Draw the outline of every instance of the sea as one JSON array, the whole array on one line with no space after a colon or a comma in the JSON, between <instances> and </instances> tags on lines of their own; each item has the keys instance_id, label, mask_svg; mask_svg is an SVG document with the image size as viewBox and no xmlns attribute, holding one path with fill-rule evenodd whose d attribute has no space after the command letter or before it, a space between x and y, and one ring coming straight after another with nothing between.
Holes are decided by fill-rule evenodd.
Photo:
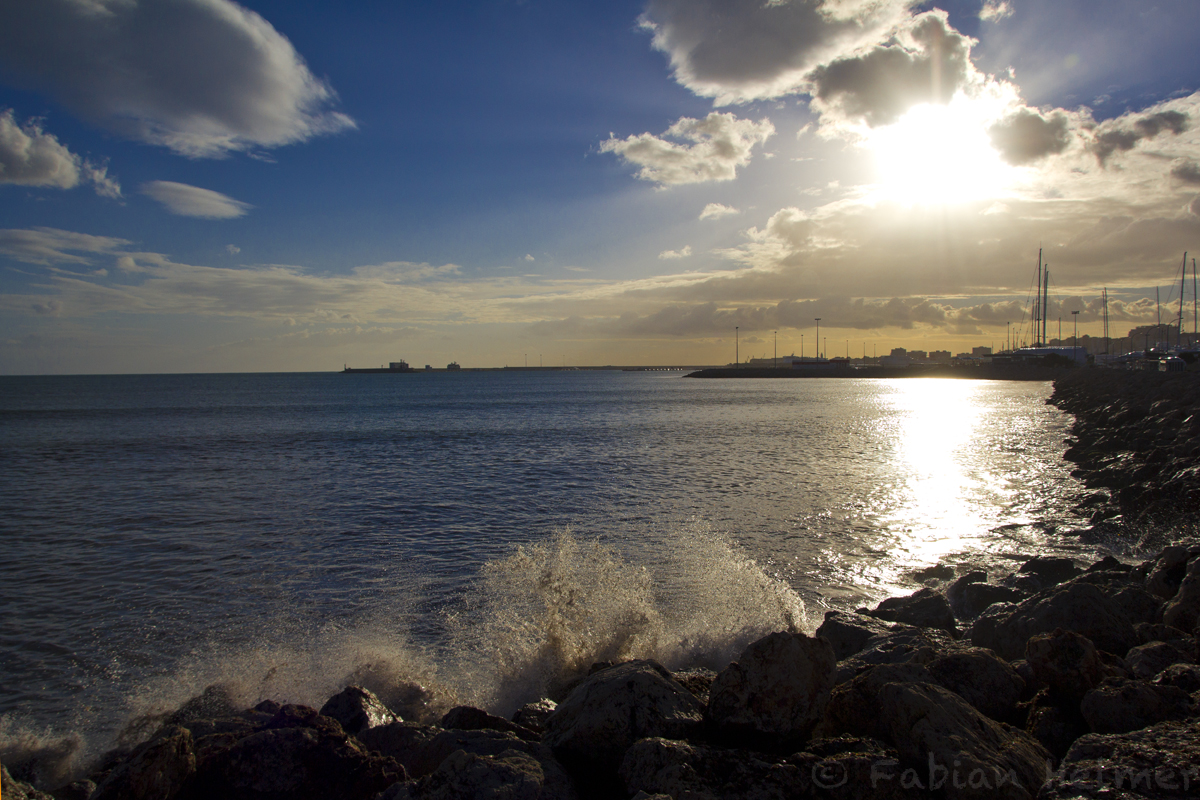
<instances>
[{"instance_id":1,"label":"sea","mask_svg":"<svg viewBox=\"0 0 1200 800\"><path fill-rule=\"evenodd\" d=\"M407 374L232 374L0 377L0 761L40 749L58 754L59 778L210 684L221 684L249 705L264 698L317 705L349 682L421 686L434 710L466 702L506 715L598 661L652 657L671 668L725 666L746 643L774 630L815 630L827 610L857 608L980 568L997 578L1038 553L1097 559L1106 549L1072 534L1088 524L1071 509L1085 492L1062 457L1072 418L1047 404L1048 382L921 379L698 380L676 371L463 371Z\"/></svg>"}]
</instances>

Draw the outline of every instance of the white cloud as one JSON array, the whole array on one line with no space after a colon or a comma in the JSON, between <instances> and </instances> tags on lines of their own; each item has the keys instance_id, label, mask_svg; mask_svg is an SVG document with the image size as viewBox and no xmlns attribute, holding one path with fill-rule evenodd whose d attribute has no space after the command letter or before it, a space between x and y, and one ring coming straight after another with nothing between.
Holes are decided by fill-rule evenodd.
<instances>
[{"instance_id":1,"label":"white cloud","mask_svg":"<svg viewBox=\"0 0 1200 800\"><path fill-rule=\"evenodd\" d=\"M996 22L1006 18L1012 16L1014 12L1012 5L1006 0L985 0L985 1L979 13L979 18L984 21Z\"/></svg>"},{"instance_id":2,"label":"white cloud","mask_svg":"<svg viewBox=\"0 0 1200 800\"><path fill-rule=\"evenodd\" d=\"M167 3L130 0L39 0L0 4L0 65L23 86L46 91L79 115L134 139L163 146L190 157L220 157L232 152L280 146L355 127L350 116L329 110L337 97L329 85L312 74L290 42L259 15L230 0L176 0Z\"/></svg>"},{"instance_id":3,"label":"white cloud","mask_svg":"<svg viewBox=\"0 0 1200 800\"><path fill-rule=\"evenodd\" d=\"M126 240L111 237L95 236L51 228L42 227L31 229L0 229L0 254L29 264L91 264L91 259L76 253L103 254L117 252L131 243Z\"/></svg>"},{"instance_id":4,"label":"white cloud","mask_svg":"<svg viewBox=\"0 0 1200 800\"><path fill-rule=\"evenodd\" d=\"M713 112L702 120L685 117L677 120L663 136L693 143L681 144L646 133L621 139L611 138L601 143L600 152L614 152L628 162L640 167L637 178L667 185L733 180L738 167L748 164L753 147L767 140L774 132L774 126L766 118L760 122L739 119L732 114Z\"/></svg>"},{"instance_id":5,"label":"white cloud","mask_svg":"<svg viewBox=\"0 0 1200 800\"><path fill-rule=\"evenodd\" d=\"M142 185L139 191L163 204L172 214L207 219L229 219L243 216L253 207L249 204L236 200L218 192L181 183L166 181L152 181Z\"/></svg>"},{"instance_id":6,"label":"white cloud","mask_svg":"<svg viewBox=\"0 0 1200 800\"><path fill-rule=\"evenodd\" d=\"M676 80L696 94L716 98L718 105L775 97L804 89L812 69L877 43L908 16L908 9L917 4L916 0L798 0L770 2L759 0L650 0L642 19L643 27L653 32L653 46L668 55Z\"/></svg>"},{"instance_id":7,"label":"white cloud","mask_svg":"<svg viewBox=\"0 0 1200 800\"><path fill-rule=\"evenodd\" d=\"M692 254L692 250L690 244L678 250L668 250L660 252L657 259L664 260L671 260L680 259L688 257Z\"/></svg>"},{"instance_id":8,"label":"white cloud","mask_svg":"<svg viewBox=\"0 0 1200 800\"><path fill-rule=\"evenodd\" d=\"M232 257L240 253L242 248L232 244L228 244L225 248L228 255Z\"/></svg>"},{"instance_id":9,"label":"white cloud","mask_svg":"<svg viewBox=\"0 0 1200 800\"><path fill-rule=\"evenodd\" d=\"M83 182L91 182L97 194L114 198L120 196L120 184L108 177L106 167L95 165L72 152L53 135L44 132L34 120L18 126L11 108L0 112L0 182L28 186L71 189Z\"/></svg>"},{"instance_id":10,"label":"white cloud","mask_svg":"<svg viewBox=\"0 0 1200 800\"><path fill-rule=\"evenodd\" d=\"M726 216L736 215L741 213L739 209L718 203L708 203L699 215L699 220L716 219Z\"/></svg>"},{"instance_id":11,"label":"white cloud","mask_svg":"<svg viewBox=\"0 0 1200 800\"><path fill-rule=\"evenodd\" d=\"M532 262L536 260L535 259L531 254L527 254L524 256L524 260L528 262Z\"/></svg>"}]
</instances>

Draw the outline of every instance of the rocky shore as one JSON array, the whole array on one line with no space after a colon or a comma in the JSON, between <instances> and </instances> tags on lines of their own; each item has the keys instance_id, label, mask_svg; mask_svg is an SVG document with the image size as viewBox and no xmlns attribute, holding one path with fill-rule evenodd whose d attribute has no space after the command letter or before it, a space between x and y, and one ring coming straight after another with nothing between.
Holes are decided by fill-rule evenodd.
<instances>
[{"instance_id":1,"label":"rocky shore","mask_svg":"<svg viewBox=\"0 0 1200 800\"><path fill-rule=\"evenodd\" d=\"M1110 556L1090 565L1051 557L1031 557L1012 575L959 574L944 566L924 589L855 611L828 611L814 635L784 630L752 642L724 669L670 671L650 660L598 664L507 719L473 707L437 708L419 686L404 683L376 693L350 685L318 709L266 700L245 709L220 685L146 724L139 742L106 754L85 779L59 786L32 787L40 773L36 758L6 763L0 775L5 799L108 800L449 800L455 798L677 800L807 798L887 800L924 797L1064 800L1068 798L1200 798L1200 545L1172 544L1133 564ZM1082 371L1058 383L1053 401L1077 417L1072 455L1090 486L1109 488L1092 501L1098 524L1167 513L1194 496L1187 436L1195 437L1193 377Z\"/></svg>"}]
</instances>

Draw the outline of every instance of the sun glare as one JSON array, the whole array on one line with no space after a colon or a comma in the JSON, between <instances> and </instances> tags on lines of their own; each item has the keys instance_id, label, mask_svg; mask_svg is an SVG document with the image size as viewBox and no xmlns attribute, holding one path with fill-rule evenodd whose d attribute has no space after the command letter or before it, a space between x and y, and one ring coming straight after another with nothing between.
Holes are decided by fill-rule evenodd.
<instances>
[{"instance_id":1,"label":"sun glare","mask_svg":"<svg viewBox=\"0 0 1200 800\"><path fill-rule=\"evenodd\" d=\"M1013 176L1013 169L1003 162L989 140L986 128L994 118L992 110L984 103L959 97L947 105L922 104L911 109L894 124L872 131L866 143L876 157L880 192L884 198L908 204L946 205L986 199L999 193Z\"/></svg>"}]
</instances>

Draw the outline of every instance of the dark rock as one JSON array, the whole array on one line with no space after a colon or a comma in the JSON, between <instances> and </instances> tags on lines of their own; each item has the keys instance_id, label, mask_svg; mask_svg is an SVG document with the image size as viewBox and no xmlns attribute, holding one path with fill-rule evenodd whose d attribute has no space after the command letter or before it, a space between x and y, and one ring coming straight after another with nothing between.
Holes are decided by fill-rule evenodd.
<instances>
[{"instance_id":1,"label":"dark rock","mask_svg":"<svg viewBox=\"0 0 1200 800\"><path fill-rule=\"evenodd\" d=\"M1190 699L1187 693L1175 686L1150 684L1140 681L1116 678L1110 678L1088 692L1081 701L1080 710L1093 733L1124 733L1142 728L1161 722L1185 718L1188 714Z\"/></svg>"},{"instance_id":2,"label":"dark rock","mask_svg":"<svg viewBox=\"0 0 1200 800\"><path fill-rule=\"evenodd\" d=\"M54 800L52 795L41 792L29 784L19 781L12 777L5 766L0 763L0 795L9 800Z\"/></svg>"},{"instance_id":3,"label":"dark rock","mask_svg":"<svg viewBox=\"0 0 1200 800\"><path fill-rule=\"evenodd\" d=\"M404 767L408 775L419 777L436 768L435 763L423 771L424 763L421 756L434 739L443 732L442 728L411 722L398 721L364 731L357 737L363 746L369 750L394 759Z\"/></svg>"},{"instance_id":4,"label":"dark rock","mask_svg":"<svg viewBox=\"0 0 1200 800\"><path fill-rule=\"evenodd\" d=\"M168 726L151 740L140 747L126 760L114 769L100 782L92 796L96 800L165 800L175 797L196 771L197 765L191 732L179 726Z\"/></svg>"},{"instance_id":5,"label":"dark rock","mask_svg":"<svg viewBox=\"0 0 1200 800\"><path fill-rule=\"evenodd\" d=\"M240 713L230 688L220 684L214 684L205 688L201 694L188 700L176 711L167 717L167 723L180 725L197 720L235 717Z\"/></svg>"},{"instance_id":6,"label":"dark rock","mask_svg":"<svg viewBox=\"0 0 1200 800\"><path fill-rule=\"evenodd\" d=\"M1200 690L1200 665L1177 663L1167 667L1154 677L1152 683L1159 685L1173 686L1181 689L1188 694L1193 694Z\"/></svg>"},{"instance_id":7,"label":"dark rock","mask_svg":"<svg viewBox=\"0 0 1200 800\"><path fill-rule=\"evenodd\" d=\"M955 578L955 569L949 565L939 564L931 566L919 569L909 573L913 580L923 583L929 581L945 581Z\"/></svg>"},{"instance_id":8,"label":"dark rock","mask_svg":"<svg viewBox=\"0 0 1200 800\"><path fill-rule=\"evenodd\" d=\"M1166 642L1190 638L1183 630L1159 623L1149 624L1143 623L1134 626L1140 645L1156 641L1162 641Z\"/></svg>"},{"instance_id":9,"label":"dark rock","mask_svg":"<svg viewBox=\"0 0 1200 800\"><path fill-rule=\"evenodd\" d=\"M1089 638L1099 649L1115 653L1124 653L1138 641L1132 625L1098 587L1085 583L1076 583L1043 592L1012 607L994 607L977 619L969 635L973 644L991 649L1009 660L1024 656L1025 643L1033 636L1060 628L1073 631Z\"/></svg>"},{"instance_id":10,"label":"dark rock","mask_svg":"<svg viewBox=\"0 0 1200 800\"><path fill-rule=\"evenodd\" d=\"M84 779L80 779L69 783L59 787L50 793L54 800L88 800L96 790L97 784L90 780Z\"/></svg>"},{"instance_id":11,"label":"dark rock","mask_svg":"<svg viewBox=\"0 0 1200 800\"><path fill-rule=\"evenodd\" d=\"M1162 622L1168 625L1189 631L1194 629L1200 621L1200 556L1190 561L1186 574L1177 592L1164 608Z\"/></svg>"},{"instance_id":12,"label":"dark rock","mask_svg":"<svg viewBox=\"0 0 1200 800\"><path fill-rule=\"evenodd\" d=\"M706 715L724 736L748 737L753 740L766 736L791 741L805 739L821 717L833 686L836 661L832 645L824 638L781 632L770 635L748 645L739 656L738 660L719 673L712 686Z\"/></svg>"},{"instance_id":13,"label":"dark rock","mask_svg":"<svg viewBox=\"0 0 1200 800\"><path fill-rule=\"evenodd\" d=\"M870 667L833 689L824 716L815 731L816 736L824 738L847 736L880 739L887 737L887 731L882 721L879 694L883 686L893 683L933 683L933 677L923 665L908 663L904 664L887 664Z\"/></svg>"},{"instance_id":14,"label":"dark rock","mask_svg":"<svg viewBox=\"0 0 1200 800\"><path fill-rule=\"evenodd\" d=\"M873 637L906 630L916 630L911 626L882 620L866 614L850 613L831 610L825 613L824 621L816 631L816 635L829 640L834 649L835 657L840 661L862 650Z\"/></svg>"},{"instance_id":15,"label":"dark rock","mask_svg":"<svg viewBox=\"0 0 1200 800\"><path fill-rule=\"evenodd\" d=\"M544 729L545 720L550 716L557 707L557 703L552 700L544 698L543 699L526 704L517 710L512 717L512 721L520 726L540 734Z\"/></svg>"},{"instance_id":16,"label":"dark rock","mask_svg":"<svg viewBox=\"0 0 1200 800\"><path fill-rule=\"evenodd\" d=\"M1056 758L1062 758L1079 736L1088 732L1087 724L1078 710L1078 706L1066 707L1053 701L1048 689L1042 689L1028 705L1025 729L1032 736Z\"/></svg>"},{"instance_id":17,"label":"dark rock","mask_svg":"<svg viewBox=\"0 0 1200 800\"><path fill-rule=\"evenodd\" d=\"M1039 796L1039 800L1065 800L1079 798L1120 800L1138 798L1167 798L1197 797L1197 766L1200 762L1200 721L1162 723L1145 729L1118 735L1089 734L1079 738L1071 748L1056 771L1050 774Z\"/></svg>"},{"instance_id":18,"label":"dark rock","mask_svg":"<svg viewBox=\"0 0 1200 800\"><path fill-rule=\"evenodd\" d=\"M1163 603L1159 598L1139 586L1129 586L1107 595L1114 604L1132 624L1155 623L1160 617L1163 607Z\"/></svg>"},{"instance_id":19,"label":"dark rock","mask_svg":"<svg viewBox=\"0 0 1200 800\"><path fill-rule=\"evenodd\" d=\"M400 785L381 796L379 800L401 800L406 797L415 800L567 800L574 797L574 792L565 774L558 770L547 773L542 763L528 753L513 749L509 749L493 755L483 755L462 750L457 750L448 755L432 773L416 782Z\"/></svg>"},{"instance_id":20,"label":"dark rock","mask_svg":"<svg viewBox=\"0 0 1200 800\"><path fill-rule=\"evenodd\" d=\"M356 686L348 686L339 693L330 698L320 709L320 714L337 720L348 734L356 735L368 729L401 720L370 691Z\"/></svg>"},{"instance_id":21,"label":"dark rock","mask_svg":"<svg viewBox=\"0 0 1200 800\"><path fill-rule=\"evenodd\" d=\"M743 798L787 798L802 796L810 786L810 775L792 764L745 750L726 750L657 738L647 738L637 742L626 752L618 772L628 796L640 791L649 794L662 794L677 798L727 798L731 800Z\"/></svg>"},{"instance_id":22,"label":"dark rock","mask_svg":"<svg viewBox=\"0 0 1200 800\"><path fill-rule=\"evenodd\" d=\"M1106 571L1130 572L1133 567L1120 561L1111 555L1107 555L1084 570L1087 573Z\"/></svg>"},{"instance_id":23,"label":"dark rock","mask_svg":"<svg viewBox=\"0 0 1200 800\"><path fill-rule=\"evenodd\" d=\"M1147 590L1165 601L1173 598L1177 592L1186 574L1189 555L1187 547L1173 545L1164 549L1153 563L1153 567L1145 583Z\"/></svg>"},{"instance_id":24,"label":"dark rock","mask_svg":"<svg viewBox=\"0 0 1200 800\"><path fill-rule=\"evenodd\" d=\"M952 610L959 619L964 616L961 610L961 600L962 592L966 586L978 583L987 583L987 573L982 571L971 571L956 579L945 591L946 596Z\"/></svg>"},{"instance_id":25,"label":"dark rock","mask_svg":"<svg viewBox=\"0 0 1200 800\"><path fill-rule=\"evenodd\" d=\"M625 750L639 739L658 736L675 739L685 739L700 732L703 722L703 708L693 695L671 678L664 668L652 661L632 661L589 676L567 696L547 720L542 739L560 758L614 772L619 766Z\"/></svg>"},{"instance_id":26,"label":"dark rock","mask_svg":"<svg viewBox=\"0 0 1200 800\"><path fill-rule=\"evenodd\" d=\"M1025 688L1025 682L1010 665L988 650L977 648L963 648L953 652L939 656L927 664L926 668L936 683L957 694L986 716L996 720L1006 721L1011 718Z\"/></svg>"},{"instance_id":27,"label":"dark rock","mask_svg":"<svg viewBox=\"0 0 1200 800\"><path fill-rule=\"evenodd\" d=\"M527 741L538 741L540 737L538 733L498 716L492 715L480 709L468 706L459 706L452 709L442 718L441 726L447 729L470 730L495 730L511 733Z\"/></svg>"},{"instance_id":28,"label":"dark rock","mask_svg":"<svg viewBox=\"0 0 1200 800\"><path fill-rule=\"evenodd\" d=\"M1125 659L1134 677L1144 680L1149 680L1171 665L1190 662L1194 651L1194 642L1187 640L1177 640L1173 642L1153 642L1132 648L1126 655Z\"/></svg>"},{"instance_id":29,"label":"dark rock","mask_svg":"<svg viewBox=\"0 0 1200 800\"><path fill-rule=\"evenodd\" d=\"M869 667L884 664L927 664L948 648L952 641L945 632L935 629L910 629L874 637L867 642L867 646L860 652L842 661L838 666L835 680L837 684L845 682Z\"/></svg>"},{"instance_id":30,"label":"dark rock","mask_svg":"<svg viewBox=\"0 0 1200 800\"><path fill-rule=\"evenodd\" d=\"M672 673L673 678L692 693L702 704L707 705L712 685L718 675L715 671L705 668L694 668Z\"/></svg>"},{"instance_id":31,"label":"dark rock","mask_svg":"<svg viewBox=\"0 0 1200 800\"><path fill-rule=\"evenodd\" d=\"M886 599L870 612L870 616L893 622L897 622L924 628L938 628L956 636L955 617L945 596L932 588L925 588L905 597L894 597Z\"/></svg>"},{"instance_id":32,"label":"dark rock","mask_svg":"<svg viewBox=\"0 0 1200 800\"><path fill-rule=\"evenodd\" d=\"M421 748L420 752L410 759L413 766L412 775L419 778L436 772L450 756L459 751L478 756L495 757L511 751L519 752L533 759L540 765L545 785L563 793L569 792L570 780L562 765L548 747L542 744L523 740L510 733L490 730L465 731L459 730L447 730L439 733Z\"/></svg>"},{"instance_id":33,"label":"dark rock","mask_svg":"<svg viewBox=\"0 0 1200 800\"><path fill-rule=\"evenodd\" d=\"M1054 701L1070 706L1076 706L1088 691L1101 683L1111 673L1100 658L1093 643L1087 638L1079 634L1059 628L1048 634L1040 634L1029 638L1026 648L1026 660L1037 682L1048 687Z\"/></svg>"},{"instance_id":34,"label":"dark rock","mask_svg":"<svg viewBox=\"0 0 1200 800\"><path fill-rule=\"evenodd\" d=\"M983 583L975 583L965 586L962 591L959 607L960 611L959 616L964 619L973 619L977 617L993 605L1019 602L1029 596L1029 592L1014 588Z\"/></svg>"},{"instance_id":35,"label":"dark rock","mask_svg":"<svg viewBox=\"0 0 1200 800\"><path fill-rule=\"evenodd\" d=\"M1036 577L1044 589L1069 580L1082 572L1070 558L1058 557L1039 556L1025 562L1017 571L1021 574L1032 575Z\"/></svg>"}]
</instances>

